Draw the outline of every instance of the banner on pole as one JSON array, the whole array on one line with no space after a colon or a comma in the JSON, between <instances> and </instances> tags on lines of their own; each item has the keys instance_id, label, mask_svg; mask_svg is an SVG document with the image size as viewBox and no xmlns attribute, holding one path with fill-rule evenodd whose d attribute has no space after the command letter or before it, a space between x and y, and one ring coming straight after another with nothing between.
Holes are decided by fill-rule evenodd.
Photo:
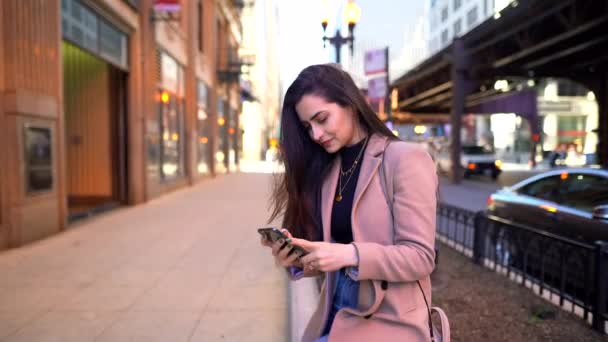
<instances>
[{"instance_id":1,"label":"banner on pole","mask_svg":"<svg viewBox=\"0 0 608 342\"><path fill-rule=\"evenodd\" d=\"M388 85L386 75L376 77L368 80L368 98L373 101L384 99L387 95L387 90L388 92L387 85Z\"/></svg>"},{"instance_id":2,"label":"banner on pole","mask_svg":"<svg viewBox=\"0 0 608 342\"><path fill-rule=\"evenodd\" d=\"M388 68L387 67L387 52L386 47L382 49L370 50L365 52L364 71L366 76L375 74L380 73L386 73Z\"/></svg>"},{"instance_id":3,"label":"banner on pole","mask_svg":"<svg viewBox=\"0 0 608 342\"><path fill-rule=\"evenodd\" d=\"M181 8L180 1L181 0L154 0L154 10L158 12L165 12L174 13L179 12Z\"/></svg>"}]
</instances>

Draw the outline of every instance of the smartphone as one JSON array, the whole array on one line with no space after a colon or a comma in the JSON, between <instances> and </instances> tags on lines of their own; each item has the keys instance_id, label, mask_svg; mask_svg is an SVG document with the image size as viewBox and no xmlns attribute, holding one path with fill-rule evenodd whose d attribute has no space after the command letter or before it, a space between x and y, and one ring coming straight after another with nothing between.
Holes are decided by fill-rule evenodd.
<instances>
[{"instance_id":1,"label":"smartphone","mask_svg":"<svg viewBox=\"0 0 608 342\"><path fill-rule=\"evenodd\" d=\"M258 231L265 239L274 243L275 242L280 239L284 239L286 242L286 246L282 248L288 247L292 248L288 255L295 253L300 257L301 257L309 253L299 246L293 245L289 242L289 237L286 235L279 229L275 227L267 227L265 228L259 228Z\"/></svg>"},{"instance_id":2,"label":"smartphone","mask_svg":"<svg viewBox=\"0 0 608 342\"><path fill-rule=\"evenodd\" d=\"M273 243L282 238L286 240L288 239L288 236L287 236L279 229L275 227L265 227L267 228L262 228L258 229L258 232L268 241L274 242Z\"/></svg>"}]
</instances>

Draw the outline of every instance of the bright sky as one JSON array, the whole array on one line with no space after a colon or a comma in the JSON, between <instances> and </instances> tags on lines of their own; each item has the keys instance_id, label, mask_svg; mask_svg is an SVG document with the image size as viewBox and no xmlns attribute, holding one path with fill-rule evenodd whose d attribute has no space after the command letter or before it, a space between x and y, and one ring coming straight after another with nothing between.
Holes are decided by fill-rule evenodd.
<instances>
[{"instance_id":1,"label":"bright sky","mask_svg":"<svg viewBox=\"0 0 608 342\"><path fill-rule=\"evenodd\" d=\"M364 82L362 58L364 51L389 46L390 60L390 78L395 79L416 64L425 53L426 44L423 40L426 21L424 14L427 0L355 0L362 12L361 19L355 29L355 62L350 61L349 48L343 47L341 55L343 64L359 82ZM324 51L322 41L323 31L320 23L323 10L322 0L299 1L295 0L277 0L279 11L279 52L281 79L284 92L300 71L308 65L335 61L333 46L328 46ZM341 18L342 8L348 0L329 0L329 25L327 31L328 35L335 34L335 22ZM342 26L343 36L348 32L345 22Z\"/></svg>"}]
</instances>

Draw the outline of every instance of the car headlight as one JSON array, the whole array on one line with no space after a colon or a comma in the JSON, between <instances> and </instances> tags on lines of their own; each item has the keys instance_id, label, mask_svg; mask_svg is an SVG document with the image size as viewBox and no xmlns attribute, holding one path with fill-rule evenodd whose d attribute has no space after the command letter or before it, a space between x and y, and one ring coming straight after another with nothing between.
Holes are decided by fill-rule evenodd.
<instances>
[{"instance_id":1,"label":"car headlight","mask_svg":"<svg viewBox=\"0 0 608 342\"><path fill-rule=\"evenodd\" d=\"M502 162L501 160L496 160L494 163L494 164L497 168L501 168L503 163Z\"/></svg>"}]
</instances>

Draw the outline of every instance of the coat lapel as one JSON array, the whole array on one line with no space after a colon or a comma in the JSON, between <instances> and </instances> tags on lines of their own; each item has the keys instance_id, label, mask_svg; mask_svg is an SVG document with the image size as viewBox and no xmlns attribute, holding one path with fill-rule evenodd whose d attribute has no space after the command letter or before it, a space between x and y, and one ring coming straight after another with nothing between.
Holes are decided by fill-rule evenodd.
<instances>
[{"instance_id":1,"label":"coat lapel","mask_svg":"<svg viewBox=\"0 0 608 342\"><path fill-rule=\"evenodd\" d=\"M338 182L340 163L341 165L341 159L338 154L335 159L325 182L322 189L322 209L323 241L330 242L331 240L331 217L334 201L337 183Z\"/></svg>"},{"instance_id":2,"label":"coat lapel","mask_svg":"<svg viewBox=\"0 0 608 342\"><path fill-rule=\"evenodd\" d=\"M387 138L375 134L371 136L366 149L355 191L354 199L352 208L352 212L354 213L363 194L369 185L373 177L377 172L381 163L381 155L383 152ZM353 227L353 237L355 233L354 225Z\"/></svg>"}]
</instances>

